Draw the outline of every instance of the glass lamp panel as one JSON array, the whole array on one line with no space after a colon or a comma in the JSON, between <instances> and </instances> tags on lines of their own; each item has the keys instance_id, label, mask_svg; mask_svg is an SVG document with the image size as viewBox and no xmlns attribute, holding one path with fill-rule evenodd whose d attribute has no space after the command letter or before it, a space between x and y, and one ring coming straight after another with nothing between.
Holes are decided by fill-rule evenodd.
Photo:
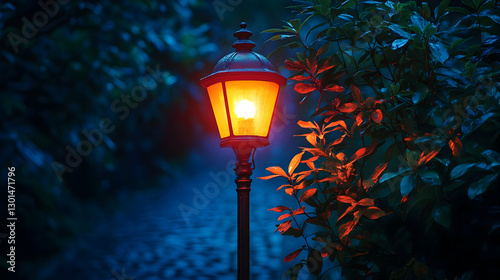
<instances>
[{"instance_id":1,"label":"glass lamp panel","mask_svg":"<svg viewBox=\"0 0 500 280\"><path fill-rule=\"evenodd\" d=\"M226 90L232 126L234 135L240 135L260 136L267 137L279 89L279 85L273 82L265 81L253 81L244 80L240 81L226 81Z\"/></svg>"},{"instance_id":2,"label":"glass lamp panel","mask_svg":"<svg viewBox=\"0 0 500 280\"><path fill-rule=\"evenodd\" d=\"M207 87L208 94L214 114L218 128L219 132L221 138L227 137L230 135L228 122L226 114L226 110L223 91L222 84L220 82Z\"/></svg>"}]
</instances>

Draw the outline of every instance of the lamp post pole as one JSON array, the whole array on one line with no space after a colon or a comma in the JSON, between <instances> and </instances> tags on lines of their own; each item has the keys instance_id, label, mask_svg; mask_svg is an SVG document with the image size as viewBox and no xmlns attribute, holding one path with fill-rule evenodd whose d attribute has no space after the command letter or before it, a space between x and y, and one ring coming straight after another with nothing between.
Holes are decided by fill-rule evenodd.
<instances>
[{"instance_id":1,"label":"lamp post pole","mask_svg":"<svg viewBox=\"0 0 500 280\"><path fill-rule=\"evenodd\" d=\"M242 22L239 30L233 34L239 39L232 46L237 50L225 56L215 65L213 73L201 79L201 83L207 90L221 138L220 147L232 147L237 157L237 161L235 169L238 201L237 243L238 266L237 270L238 280L250 280L250 262L249 197L252 171L254 167L250 161L250 157L258 147L266 147L269 143L268 138L280 86L286 84L286 78L277 73L272 64L263 56L251 50L255 45L249 38L253 33L246 28L246 23Z\"/></svg>"},{"instance_id":2,"label":"lamp post pole","mask_svg":"<svg viewBox=\"0 0 500 280\"><path fill-rule=\"evenodd\" d=\"M249 280L249 272L250 268L249 264L250 256L250 249L249 242L250 244L249 217L249 200L250 186L252 181L250 178L252 171L251 163L249 161L251 150L244 148L241 145L235 148L237 159L235 171L237 177L235 180L237 187L236 189L238 198L237 203L238 210L237 211L237 226L238 234L237 239L238 261L237 259L238 266L237 270L238 280Z\"/></svg>"}]
</instances>

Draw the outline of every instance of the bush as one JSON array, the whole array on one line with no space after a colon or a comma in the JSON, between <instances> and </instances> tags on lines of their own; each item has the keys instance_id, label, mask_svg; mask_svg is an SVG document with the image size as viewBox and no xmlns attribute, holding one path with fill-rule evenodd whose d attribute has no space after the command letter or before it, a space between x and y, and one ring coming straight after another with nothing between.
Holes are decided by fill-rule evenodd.
<instances>
[{"instance_id":1,"label":"bush","mask_svg":"<svg viewBox=\"0 0 500 280\"><path fill-rule=\"evenodd\" d=\"M316 108L309 121L299 121L298 125L307 130L303 135L309 144L291 160L287 173L280 167L266 168L273 174L260 179L283 177L287 181L279 187L298 202L296 207L279 206L269 210L282 213L277 230L282 234L304 239L305 245L283 258L286 263L300 256L304 257L284 274L296 280L302 268L307 267L309 272L320 280L339 265L345 279L471 279L488 279L500 274L500 204L498 200L500 164L499 143L500 125L499 121L500 95L498 89L499 61L499 6L495 1L463 0L463 7L448 7L450 1L442 1L434 10L427 4L383 2L379 1L320 1L299 1L299 5L293 6L294 16L280 29L271 29L266 32L278 33L270 39L286 41L278 49L286 47L298 50L296 58L284 61L295 90L303 97L301 103L306 103L313 99Z\"/></svg>"}]
</instances>

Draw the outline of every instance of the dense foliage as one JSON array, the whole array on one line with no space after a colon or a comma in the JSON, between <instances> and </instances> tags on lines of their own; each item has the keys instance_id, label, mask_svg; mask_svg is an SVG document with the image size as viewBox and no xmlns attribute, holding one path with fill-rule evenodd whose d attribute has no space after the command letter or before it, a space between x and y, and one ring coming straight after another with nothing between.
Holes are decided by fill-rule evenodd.
<instances>
[{"instance_id":1,"label":"dense foliage","mask_svg":"<svg viewBox=\"0 0 500 280\"><path fill-rule=\"evenodd\" d=\"M286 172L278 166L266 168L273 174L260 179L284 178L286 183L278 187L296 200L296 206L279 206L269 210L281 213L277 230L282 234L304 239L304 246L286 256L284 262L299 259L284 275L296 279L306 271L320 279L328 278L333 269L340 266L345 279L492 279L499 275L500 251L500 177L500 130L499 55L500 7L496 0L462 0L460 7L449 7L450 1L442 1L432 9L427 3L356 0L338 1L322 0L304 1L293 7L293 17L280 29L266 30L276 34L270 39L285 41L279 48L289 47L298 51L296 57L285 61L294 89L302 98L301 103L313 103L316 108L309 121L299 121L308 144L291 161Z\"/></svg>"},{"instance_id":2,"label":"dense foliage","mask_svg":"<svg viewBox=\"0 0 500 280\"><path fill-rule=\"evenodd\" d=\"M184 165L192 164L188 156L204 136L216 131L215 122L205 116L212 115L208 99L203 93L198 79L210 72L218 59L232 50L233 34L242 20L241 11L249 12L243 19L251 21L250 27L256 28L257 23L270 25L266 19L255 19L261 14L255 14L240 1L209 1L189 0L167 1L65 1L61 0L23 1L0 2L0 69L2 86L0 90L0 149L2 174L7 174L7 166L16 167L16 215L19 220L16 231L19 242L16 253L23 269L18 273L32 273L35 269L32 265L63 251L78 235L92 227L92 217L103 215L103 210L113 210L117 201L122 201L135 192L154 187L172 188ZM6 199L1 202L4 221L7 207ZM0 259L2 266L7 266L5 254ZM270 8L281 5L281 1L276 1Z\"/></svg>"}]
</instances>

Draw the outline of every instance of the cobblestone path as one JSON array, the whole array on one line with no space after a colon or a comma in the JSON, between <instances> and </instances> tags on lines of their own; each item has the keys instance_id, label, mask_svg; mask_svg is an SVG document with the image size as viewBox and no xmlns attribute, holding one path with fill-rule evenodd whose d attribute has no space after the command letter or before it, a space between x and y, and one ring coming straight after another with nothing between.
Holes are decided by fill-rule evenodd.
<instances>
[{"instance_id":1,"label":"cobblestone path","mask_svg":"<svg viewBox=\"0 0 500 280\"><path fill-rule=\"evenodd\" d=\"M56 260L44 274L41 279L104 280L142 280L173 279L177 280L190 279L200 280L209 279L236 279L236 192L232 174L226 187L223 183L217 192L216 184L207 184L213 181L211 176L203 172L193 178L187 178L186 183L173 188L169 186L168 191L157 189L134 199L134 204L119 212L112 217L104 217L94 231L81 237L73 250L60 260ZM293 241L274 232L277 217L274 212L266 211L280 202L280 194L275 191L275 186L266 181L254 179L251 195L251 279L263 280L272 279L282 279L282 273L290 264L283 265L283 258L289 249L285 241ZM189 216L187 221L179 209L180 204L200 212ZM207 193L210 197L204 196L206 200L196 200L205 207L194 207L196 193Z\"/></svg>"}]
</instances>

